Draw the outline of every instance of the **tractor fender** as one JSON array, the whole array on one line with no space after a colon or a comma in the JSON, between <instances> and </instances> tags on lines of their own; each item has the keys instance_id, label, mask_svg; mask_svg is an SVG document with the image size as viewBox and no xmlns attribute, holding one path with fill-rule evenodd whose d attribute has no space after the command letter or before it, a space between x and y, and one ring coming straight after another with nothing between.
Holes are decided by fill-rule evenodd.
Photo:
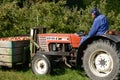
<instances>
[{"instance_id":1,"label":"tractor fender","mask_svg":"<svg viewBox=\"0 0 120 80\"><path fill-rule=\"evenodd\" d=\"M102 37L113 41L116 43L120 42L120 36L115 35L111 35L105 34L107 35L102 35Z\"/></svg>"},{"instance_id":2,"label":"tractor fender","mask_svg":"<svg viewBox=\"0 0 120 80\"><path fill-rule=\"evenodd\" d=\"M104 35L98 36L94 36L89 38L85 41L79 46L77 56L77 60L76 61L77 65L81 65L82 63L82 59L84 52L84 50L88 47L86 46L96 40L102 39L103 40L109 40L116 43L120 43L120 37L119 37L115 35L112 35L106 34Z\"/></svg>"},{"instance_id":3,"label":"tractor fender","mask_svg":"<svg viewBox=\"0 0 120 80\"><path fill-rule=\"evenodd\" d=\"M83 43L81 46L78 47L80 47L85 44L88 43L93 42L95 40L101 39L105 39L110 40L116 43L120 42L120 36L112 35L107 34L99 36L94 36L89 38L84 42Z\"/></svg>"}]
</instances>

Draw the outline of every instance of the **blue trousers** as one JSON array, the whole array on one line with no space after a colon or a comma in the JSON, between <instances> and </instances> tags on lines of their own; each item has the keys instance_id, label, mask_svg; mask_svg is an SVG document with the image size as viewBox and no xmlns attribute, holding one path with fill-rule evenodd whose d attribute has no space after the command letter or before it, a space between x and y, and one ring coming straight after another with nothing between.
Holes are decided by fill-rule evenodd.
<instances>
[{"instance_id":1,"label":"blue trousers","mask_svg":"<svg viewBox=\"0 0 120 80\"><path fill-rule=\"evenodd\" d=\"M83 36L80 42L79 46L86 40L91 36Z\"/></svg>"}]
</instances>

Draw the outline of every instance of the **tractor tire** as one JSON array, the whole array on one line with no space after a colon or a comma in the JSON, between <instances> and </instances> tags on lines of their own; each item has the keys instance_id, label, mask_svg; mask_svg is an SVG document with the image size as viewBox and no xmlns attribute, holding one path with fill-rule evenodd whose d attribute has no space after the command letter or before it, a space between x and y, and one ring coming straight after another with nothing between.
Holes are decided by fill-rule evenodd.
<instances>
[{"instance_id":1,"label":"tractor tire","mask_svg":"<svg viewBox=\"0 0 120 80\"><path fill-rule=\"evenodd\" d=\"M108 40L104 41L106 40L102 41L104 40L96 40L98 41L94 41L92 44L88 45L87 49L84 52L83 60L83 64L85 72L90 79L93 80L116 80L119 73L119 60L118 49L117 51L116 46L115 44L111 44Z\"/></svg>"},{"instance_id":2,"label":"tractor tire","mask_svg":"<svg viewBox=\"0 0 120 80\"><path fill-rule=\"evenodd\" d=\"M49 74L51 70L51 65L49 60L46 56L46 55L40 53L36 53L33 58L31 63L32 71L34 74L41 75Z\"/></svg>"}]
</instances>

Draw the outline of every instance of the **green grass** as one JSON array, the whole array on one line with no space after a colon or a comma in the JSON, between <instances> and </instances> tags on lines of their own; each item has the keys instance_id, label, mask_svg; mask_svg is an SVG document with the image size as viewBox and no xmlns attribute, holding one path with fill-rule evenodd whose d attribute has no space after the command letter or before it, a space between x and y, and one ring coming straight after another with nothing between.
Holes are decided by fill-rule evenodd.
<instances>
[{"instance_id":1,"label":"green grass","mask_svg":"<svg viewBox=\"0 0 120 80\"><path fill-rule=\"evenodd\" d=\"M66 68L65 69L55 68L57 69L53 69L52 73L49 75L36 75L32 73L31 69L0 69L0 80L87 80L87 76L86 78L82 71L74 70Z\"/></svg>"}]
</instances>

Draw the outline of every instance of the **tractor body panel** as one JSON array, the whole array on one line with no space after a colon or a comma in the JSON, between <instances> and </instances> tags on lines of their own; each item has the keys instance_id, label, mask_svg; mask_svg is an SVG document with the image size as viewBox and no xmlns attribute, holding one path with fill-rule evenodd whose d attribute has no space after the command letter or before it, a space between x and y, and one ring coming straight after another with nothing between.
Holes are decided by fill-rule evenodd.
<instances>
[{"instance_id":1,"label":"tractor body panel","mask_svg":"<svg viewBox=\"0 0 120 80\"><path fill-rule=\"evenodd\" d=\"M58 34L52 33L54 34L38 34L38 45L42 47L44 50L48 52L49 50L50 52L50 44L70 44L72 48L78 48L80 40L81 39L78 35L74 34Z\"/></svg>"}]
</instances>

